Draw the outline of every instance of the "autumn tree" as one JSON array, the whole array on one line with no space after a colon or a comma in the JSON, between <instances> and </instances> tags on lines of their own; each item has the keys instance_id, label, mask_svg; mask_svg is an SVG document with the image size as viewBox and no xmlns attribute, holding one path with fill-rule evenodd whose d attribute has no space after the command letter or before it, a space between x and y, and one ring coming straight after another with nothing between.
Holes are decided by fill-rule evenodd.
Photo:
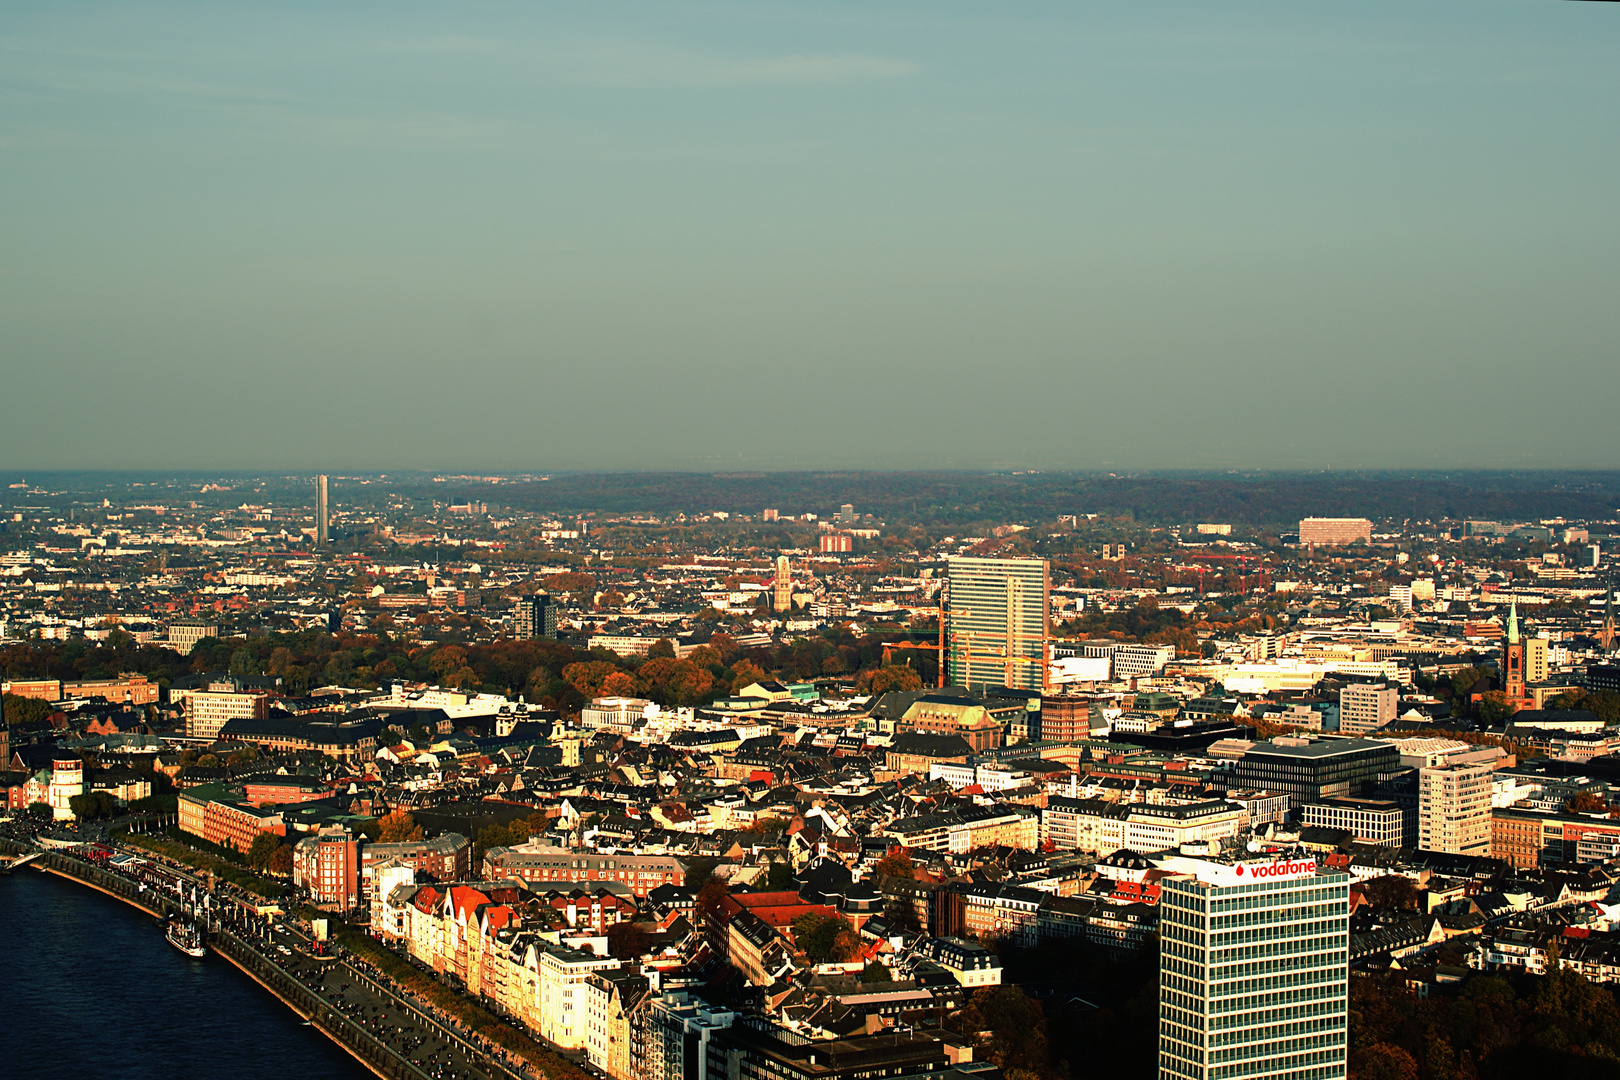
<instances>
[{"instance_id":1,"label":"autumn tree","mask_svg":"<svg viewBox=\"0 0 1620 1080\"><path fill-rule=\"evenodd\" d=\"M651 948L651 937L645 928L632 922L620 922L608 928L605 935L608 941L609 955L623 960L632 960L645 954Z\"/></svg>"},{"instance_id":2,"label":"autumn tree","mask_svg":"<svg viewBox=\"0 0 1620 1080\"><path fill-rule=\"evenodd\" d=\"M403 809L398 809L382 817L379 821L379 840L384 843L400 843L420 841L424 838L424 830L415 821L413 815Z\"/></svg>"},{"instance_id":3,"label":"autumn tree","mask_svg":"<svg viewBox=\"0 0 1620 1080\"><path fill-rule=\"evenodd\" d=\"M603 679L597 696L610 697L635 697L641 693L641 688L635 676L623 671L614 671Z\"/></svg>"},{"instance_id":4,"label":"autumn tree","mask_svg":"<svg viewBox=\"0 0 1620 1080\"><path fill-rule=\"evenodd\" d=\"M920 676L907 665L891 665L863 672L857 678L856 687L857 693L877 695L892 692L910 692L919 690L923 687Z\"/></svg>"},{"instance_id":5,"label":"autumn tree","mask_svg":"<svg viewBox=\"0 0 1620 1080\"><path fill-rule=\"evenodd\" d=\"M907 848L900 846L889 852L873 865L873 875L910 879L915 878L915 866Z\"/></svg>"},{"instance_id":6,"label":"autumn tree","mask_svg":"<svg viewBox=\"0 0 1620 1080\"><path fill-rule=\"evenodd\" d=\"M601 690L606 679L620 670L614 665L606 661L585 661L568 664L561 670L562 678L588 699L602 696Z\"/></svg>"},{"instance_id":7,"label":"autumn tree","mask_svg":"<svg viewBox=\"0 0 1620 1080\"><path fill-rule=\"evenodd\" d=\"M768 677L766 672L751 661L741 660L733 667L730 689L733 694L754 683L765 681Z\"/></svg>"},{"instance_id":8,"label":"autumn tree","mask_svg":"<svg viewBox=\"0 0 1620 1080\"><path fill-rule=\"evenodd\" d=\"M293 867L293 845L283 844L278 846L272 855L268 863L268 870L273 874L284 877L291 875Z\"/></svg>"},{"instance_id":9,"label":"autumn tree","mask_svg":"<svg viewBox=\"0 0 1620 1080\"><path fill-rule=\"evenodd\" d=\"M1041 1006L1015 985L1003 985L979 989L958 1015L954 1027L961 1031L982 1033L977 1040L986 1057L998 1065L1007 1076L1023 1076L1042 1079L1059 1075L1051 1064L1046 1022Z\"/></svg>"},{"instance_id":10,"label":"autumn tree","mask_svg":"<svg viewBox=\"0 0 1620 1080\"><path fill-rule=\"evenodd\" d=\"M1361 887L1363 893L1375 908L1407 910L1417 910L1421 899L1417 888L1410 878L1395 873L1367 880Z\"/></svg>"}]
</instances>

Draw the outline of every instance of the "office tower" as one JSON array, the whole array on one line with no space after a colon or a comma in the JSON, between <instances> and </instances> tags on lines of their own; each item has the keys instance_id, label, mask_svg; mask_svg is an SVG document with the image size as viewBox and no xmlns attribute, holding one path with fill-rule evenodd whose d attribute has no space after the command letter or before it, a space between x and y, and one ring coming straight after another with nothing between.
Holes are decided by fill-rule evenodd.
<instances>
[{"instance_id":1,"label":"office tower","mask_svg":"<svg viewBox=\"0 0 1620 1080\"><path fill-rule=\"evenodd\" d=\"M856 517L853 505L845 503L841 507L838 516L839 521L844 524L851 524L855 522Z\"/></svg>"},{"instance_id":2,"label":"office tower","mask_svg":"<svg viewBox=\"0 0 1620 1080\"><path fill-rule=\"evenodd\" d=\"M1345 546L1359 541L1370 542L1371 534L1371 521L1364 518L1308 518L1300 520L1299 531L1299 543L1303 546Z\"/></svg>"},{"instance_id":3,"label":"office tower","mask_svg":"<svg viewBox=\"0 0 1620 1080\"><path fill-rule=\"evenodd\" d=\"M948 598L946 604L948 669L951 682L966 687L999 686L1038 691L1046 688L1049 645L1048 616L1050 601L1050 571L1046 560L958 557L947 560Z\"/></svg>"},{"instance_id":4,"label":"office tower","mask_svg":"<svg viewBox=\"0 0 1620 1080\"><path fill-rule=\"evenodd\" d=\"M1510 615L1503 652L1502 669L1504 694L1510 702L1524 699L1525 687L1525 647L1521 640L1515 601L1510 602Z\"/></svg>"},{"instance_id":5,"label":"office tower","mask_svg":"<svg viewBox=\"0 0 1620 1080\"><path fill-rule=\"evenodd\" d=\"M1419 775L1419 849L1466 855L1489 856L1491 835L1491 770L1485 765L1456 764L1421 769Z\"/></svg>"},{"instance_id":6,"label":"office tower","mask_svg":"<svg viewBox=\"0 0 1620 1080\"><path fill-rule=\"evenodd\" d=\"M1542 635L1524 639L1525 651L1524 659L1525 683L1532 684L1543 682L1550 677L1550 640Z\"/></svg>"},{"instance_id":7,"label":"office tower","mask_svg":"<svg viewBox=\"0 0 1620 1080\"><path fill-rule=\"evenodd\" d=\"M514 637L521 639L555 639L557 635L557 605L547 592L542 590L532 595L524 595L518 599L514 612Z\"/></svg>"},{"instance_id":8,"label":"office tower","mask_svg":"<svg viewBox=\"0 0 1620 1080\"><path fill-rule=\"evenodd\" d=\"M1340 733L1358 735L1373 731L1394 721L1397 716L1399 692L1396 687L1377 683L1350 683L1340 691Z\"/></svg>"},{"instance_id":9,"label":"office tower","mask_svg":"<svg viewBox=\"0 0 1620 1080\"><path fill-rule=\"evenodd\" d=\"M1348 873L1319 867L1313 855L1238 861L1173 856L1160 862L1172 875L1161 880L1160 917L1161 942L1159 1080L1255 1080L1285 1076L1293 1080L1341 1080L1347 1075L1348 949Z\"/></svg>"},{"instance_id":10,"label":"office tower","mask_svg":"<svg viewBox=\"0 0 1620 1080\"><path fill-rule=\"evenodd\" d=\"M774 595L774 610L779 613L789 611L792 603L792 586L790 568L790 558L786 555L779 555L775 562Z\"/></svg>"},{"instance_id":11,"label":"office tower","mask_svg":"<svg viewBox=\"0 0 1620 1080\"><path fill-rule=\"evenodd\" d=\"M316 519L315 524L316 534L315 541L318 546L327 546L330 542L329 476L320 474L316 479Z\"/></svg>"},{"instance_id":12,"label":"office tower","mask_svg":"<svg viewBox=\"0 0 1620 1080\"><path fill-rule=\"evenodd\" d=\"M1413 609L1414 593L1412 585L1408 584L1391 585L1388 597L1390 608L1400 614L1410 613Z\"/></svg>"},{"instance_id":13,"label":"office tower","mask_svg":"<svg viewBox=\"0 0 1620 1080\"><path fill-rule=\"evenodd\" d=\"M1600 545L1594 543L1584 545L1580 550L1577 556L1577 565L1584 568L1595 568L1599 566L1601 559L1601 552Z\"/></svg>"},{"instance_id":14,"label":"office tower","mask_svg":"<svg viewBox=\"0 0 1620 1080\"><path fill-rule=\"evenodd\" d=\"M1316 740L1291 736L1258 743L1239 759L1235 773L1238 786L1289 794L1292 806L1346 796L1361 796L1366 788L1400 769L1398 749L1391 743L1362 739L1332 739Z\"/></svg>"}]
</instances>

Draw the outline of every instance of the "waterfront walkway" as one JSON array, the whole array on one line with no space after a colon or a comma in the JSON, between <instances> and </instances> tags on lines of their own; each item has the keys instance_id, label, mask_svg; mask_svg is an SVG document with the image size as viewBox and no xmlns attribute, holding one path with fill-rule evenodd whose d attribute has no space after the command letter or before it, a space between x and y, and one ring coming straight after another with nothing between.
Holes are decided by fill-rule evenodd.
<instances>
[{"instance_id":1,"label":"waterfront walkway","mask_svg":"<svg viewBox=\"0 0 1620 1080\"><path fill-rule=\"evenodd\" d=\"M391 981L355 957L319 958L309 955L307 940L282 927L275 927L240 905L223 903L210 911L208 944L384 1080L544 1080L544 1074L516 1060L400 991ZM46 852L36 863L38 868L79 882L159 916L190 916L196 912L184 878L151 882L77 857L66 851Z\"/></svg>"}]
</instances>

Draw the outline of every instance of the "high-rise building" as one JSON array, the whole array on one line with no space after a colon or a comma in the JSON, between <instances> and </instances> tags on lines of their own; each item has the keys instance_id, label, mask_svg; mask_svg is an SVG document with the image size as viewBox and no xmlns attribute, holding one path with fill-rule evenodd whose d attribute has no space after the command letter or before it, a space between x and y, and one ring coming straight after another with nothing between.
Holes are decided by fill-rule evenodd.
<instances>
[{"instance_id":1,"label":"high-rise building","mask_svg":"<svg viewBox=\"0 0 1620 1080\"><path fill-rule=\"evenodd\" d=\"M853 547L852 538L849 534L841 533L832 533L819 536L819 551L823 553L851 553Z\"/></svg>"},{"instance_id":2,"label":"high-rise building","mask_svg":"<svg viewBox=\"0 0 1620 1080\"><path fill-rule=\"evenodd\" d=\"M955 684L968 687L999 686L1038 691L1045 689L1049 657L1048 615L1050 602L1050 572L1046 560L958 557L947 560L946 644L949 678Z\"/></svg>"},{"instance_id":3,"label":"high-rise building","mask_svg":"<svg viewBox=\"0 0 1620 1080\"><path fill-rule=\"evenodd\" d=\"M1491 838L1491 769L1483 765L1455 764L1420 769L1419 774L1418 844L1420 849L1454 854L1486 856L1490 854Z\"/></svg>"},{"instance_id":4,"label":"high-rise building","mask_svg":"<svg viewBox=\"0 0 1620 1080\"><path fill-rule=\"evenodd\" d=\"M775 563L774 591L773 606L775 611L780 613L789 611L792 604L792 585L790 559L786 554L777 556Z\"/></svg>"},{"instance_id":5,"label":"high-rise building","mask_svg":"<svg viewBox=\"0 0 1620 1080\"><path fill-rule=\"evenodd\" d=\"M316 519L315 523L316 533L315 541L318 546L327 546L330 542L329 476L323 474L316 477Z\"/></svg>"},{"instance_id":6,"label":"high-rise building","mask_svg":"<svg viewBox=\"0 0 1620 1080\"><path fill-rule=\"evenodd\" d=\"M1320 867L1313 855L1238 861L1173 856L1160 862L1171 873L1160 884L1159 1080L1255 1080L1285 1076L1293 1080L1342 1080L1347 1074L1349 874Z\"/></svg>"},{"instance_id":7,"label":"high-rise building","mask_svg":"<svg viewBox=\"0 0 1620 1080\"><path fill-rule=\"evenodd\" d=\"M1540 635L1524 639L1525 651L1525 681L1529 684L1539 683L1548 679L1550 675L1550 642L1548 638Z\"/></svg>"},{"instance_id":8,"label":"high-rise building","mask_svg":"<svg viewBox=\"0 0 1620 1080\"><path fill-rule=\"evenodd\" d=\"M767 508L762 511L762 521L767 522L777 522L780 518L779 510L775 508Z\"/></svg>"},{"instance_id":9,"label":"high-rise building","mask_svg":"<svg viewBox=\"0 0 1620 1080\"><path fill-rule=\"evenodd\" d=\"M855 522L856 518L855 511L853 505L845 503L841 505L838 515L838 520L844 524L851 524Z\"/></svg>"},{"instance_id":10,"label":"high-rise building","mask_svg":"<svg viewBox=\"0 0 1620 1080\"><path fill-rule=\"evenodd\" d=\"M1349 683L1340 691L1340 731L1344 734L1361 735L1383 727L1397 719L1399 692L1396 687L1381 683Z\"/></svg>"},{"instance_id":11,"label":"high-rise building","mask_svg":"<svg viewBox=\"0 0 1620 1080\"><path fill-rule=\"evenodd\" d=\"M1343 546L1359 542L1371 542L1371 521L1364 518L1307 518L1301 520L1299 526L1299 543L1303 546Z\"/></svg>"},{"instance_id":12,"label":"high-rise building","mask_svg":"<svg viewBox=\"0 0 1620 1080\"><path fill-rule=\"evenodd\" d=\"M514 637L521 639L555 639L557 635L557 606L550 594L542 590L534 594L521 596L514 610Z\"/></svg>"},{"instance_id":13,"label":"high-rise building","mask_svg":"<svg viewBox=\"0 0 1620 1080\"><path fill-rule=\"evenodd\" d=\"M1397 613L1409 613L1413 610L1414 592L1412 584L1396 584L1391 586L1388 596L1390 607Z\"/></svg>"}]
</instances>

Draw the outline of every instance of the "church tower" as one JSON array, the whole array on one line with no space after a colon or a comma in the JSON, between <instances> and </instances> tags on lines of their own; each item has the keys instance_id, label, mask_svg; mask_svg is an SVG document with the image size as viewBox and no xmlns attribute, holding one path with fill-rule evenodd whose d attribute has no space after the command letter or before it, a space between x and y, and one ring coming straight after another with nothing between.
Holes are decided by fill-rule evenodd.
<instances>
[{"instance_id":1,"label":"church tower","mask_svg":"<svg viewBox=\"0 0 1620 1080\"><path fill-rule=\"evenodd\" d=\"M1523 700L1525 693L1525 647L1521 640L1517 616L1515 599L1510 606L1510 614L1503 657L1504 694L1511 701Z\"/></svg>"}]
</instances>

